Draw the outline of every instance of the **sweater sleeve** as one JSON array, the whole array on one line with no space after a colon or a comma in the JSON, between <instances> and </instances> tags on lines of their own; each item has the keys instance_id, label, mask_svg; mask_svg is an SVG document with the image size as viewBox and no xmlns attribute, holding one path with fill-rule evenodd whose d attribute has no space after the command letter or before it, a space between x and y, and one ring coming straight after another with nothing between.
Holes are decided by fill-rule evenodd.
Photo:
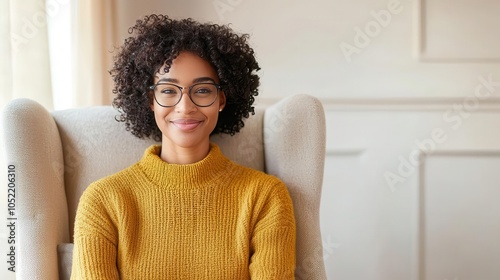
<instances>
[{"instance_id":1,"label":"sweater sleeve","mask_svg":"<svg viewBox=\"0 0 500 280\"><path fill-rule=\"evenodd\" d=\"M90 279L119 279L119 274L117 268L117 232L110 216L109 211L105 206L104 196L100 195L91 185L84 193L81 198L78 207L75 221L74 246L72 271L71 280Z\"/></svg>"},{"instance_id":2,"label":"sweater sleeve","mask_svg":"<svg viewBox=\"0 0 500 280\"><path fill-rule=\"evenodd\" d=\"M295 250L296 234L295 220L293 210L292 202L286 186L281 182L274 187L274 188L264 203L258 215L258 219L253 232L250 245L251 252L250 265L250 271L251 279L294 279L294 274L296 254Z\"/></svg>"}]
</instances>

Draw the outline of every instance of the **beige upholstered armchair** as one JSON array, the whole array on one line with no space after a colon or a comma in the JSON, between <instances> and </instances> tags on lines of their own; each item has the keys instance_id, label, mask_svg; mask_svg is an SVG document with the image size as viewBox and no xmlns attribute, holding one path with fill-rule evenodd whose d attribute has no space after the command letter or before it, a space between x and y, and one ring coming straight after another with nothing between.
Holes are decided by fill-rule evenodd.
<instances>
[{"instance_id":1,"label":"beige upholstered armchair","mask_svg":"<svg viewBox=\"0 0 500 280\"><path fill-rule=\"evenodd\" d=\"M17 177L16 199L17 203L17 279L67 279L71 270L73 224L80 195L91 182L122 169L139 160L146 148L153 144L153 140L140 140L125 130L124 124L116 121L117 111L109 106L95 107L49 112L36 102L26 99L18 99L10 102L3 110L3 134L8 164L15 164ZM283 180L289 189L294 204L297 226L297 258L296 279L326 279L319 223L319 207L323 175L325 148L325 117L321 103L309 95L295 95L266 108L257 108L256 114L248 119L242 131L234 136L213 136L212 141L218 143L223 153L236 162L275 175Z\"/></svg>"}]
</instances>

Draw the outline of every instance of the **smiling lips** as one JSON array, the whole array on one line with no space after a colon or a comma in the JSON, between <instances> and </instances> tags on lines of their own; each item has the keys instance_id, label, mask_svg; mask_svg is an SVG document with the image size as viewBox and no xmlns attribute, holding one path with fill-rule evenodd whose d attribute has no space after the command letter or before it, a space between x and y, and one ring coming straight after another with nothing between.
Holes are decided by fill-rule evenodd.
<instances>
[{"instance_id":1,"label":"smiling lips","mask_svg":"<svg viewBox=\"0 0 500 280\"><path fill-rule=\"evenodd\" d=\"M200 125L202 121L197 120L193 119L179 119L177 120L171 121L172 124L178 128L185 131L193 130L194 129Z\"/></svg>"}]
</instances>

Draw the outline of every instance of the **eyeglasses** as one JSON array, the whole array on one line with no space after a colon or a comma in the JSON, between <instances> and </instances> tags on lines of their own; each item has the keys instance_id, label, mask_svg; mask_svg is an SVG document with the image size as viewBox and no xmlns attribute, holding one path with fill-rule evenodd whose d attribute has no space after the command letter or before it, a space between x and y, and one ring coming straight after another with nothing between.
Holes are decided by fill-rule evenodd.
<instances>
[{"instance_id":1,"label":"eyeglasses","mask_svg":"<svg viewBox=\"0 0 500 280\"><path fill-rule=\"evenodd\" d=\"M181 101L183 94L183 90L188 89L188 95L190 99L196 106L201 107L207 107L212 105L215 101L222 86L214 83L198 83L191 86L187 88L185 87L181 87L177 85L168 83L158 83L158 84L150 86L149 89L154 91L154 96L155 100L160 106L165 107L172 107L176 105Z\"/></svg>"}]
</instances>

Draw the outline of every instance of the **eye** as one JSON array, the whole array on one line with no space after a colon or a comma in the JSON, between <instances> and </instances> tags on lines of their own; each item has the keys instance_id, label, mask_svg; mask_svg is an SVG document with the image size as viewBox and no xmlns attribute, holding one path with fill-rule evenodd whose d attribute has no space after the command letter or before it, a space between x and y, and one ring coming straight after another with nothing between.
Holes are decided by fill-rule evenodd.
<instances>
[{"instance_id":1,"label":"eye","mask_svg":"<svg viewBox=\"0 0 500 280\"><path fill-rule=\"evenodd\" d=\"M179 90L179 89L174 86L166 84L161 84L157 86L156 91L156 92L161 94L164 95L177 95Z\"/></svg>"},{"instance_id":2,"label":"eye","mask_svg":"<svg viewBox=\"0 0 500 280\"><path fill-rule=\"evenodd\" d=\"M212 91L208 88L203 87L201 88L196 89L195 93L203 94L204 93L211 93Z\"/></svg>"},{"instance_id":3,"label":"eye","mask_svg":"<svg viewBox=\"0 0 500 280\"><path fill-rule=\"evenodd\" d=\"M164 89L160 91L162 94L176 94L176 91L173 89Z\"/></svg>"},{"instance_id":4,"label":"eye","mask_svg":"<svg viewBox=\"0 0 500 280\"><path fill-rule=\"evenodd\" d=\"M202 96L205 95L209 95L215 92L216 89L214 85L212 84L201 84L194 86L192 89L192 93L196 95Z\"/></svg>"}]
</instances>

